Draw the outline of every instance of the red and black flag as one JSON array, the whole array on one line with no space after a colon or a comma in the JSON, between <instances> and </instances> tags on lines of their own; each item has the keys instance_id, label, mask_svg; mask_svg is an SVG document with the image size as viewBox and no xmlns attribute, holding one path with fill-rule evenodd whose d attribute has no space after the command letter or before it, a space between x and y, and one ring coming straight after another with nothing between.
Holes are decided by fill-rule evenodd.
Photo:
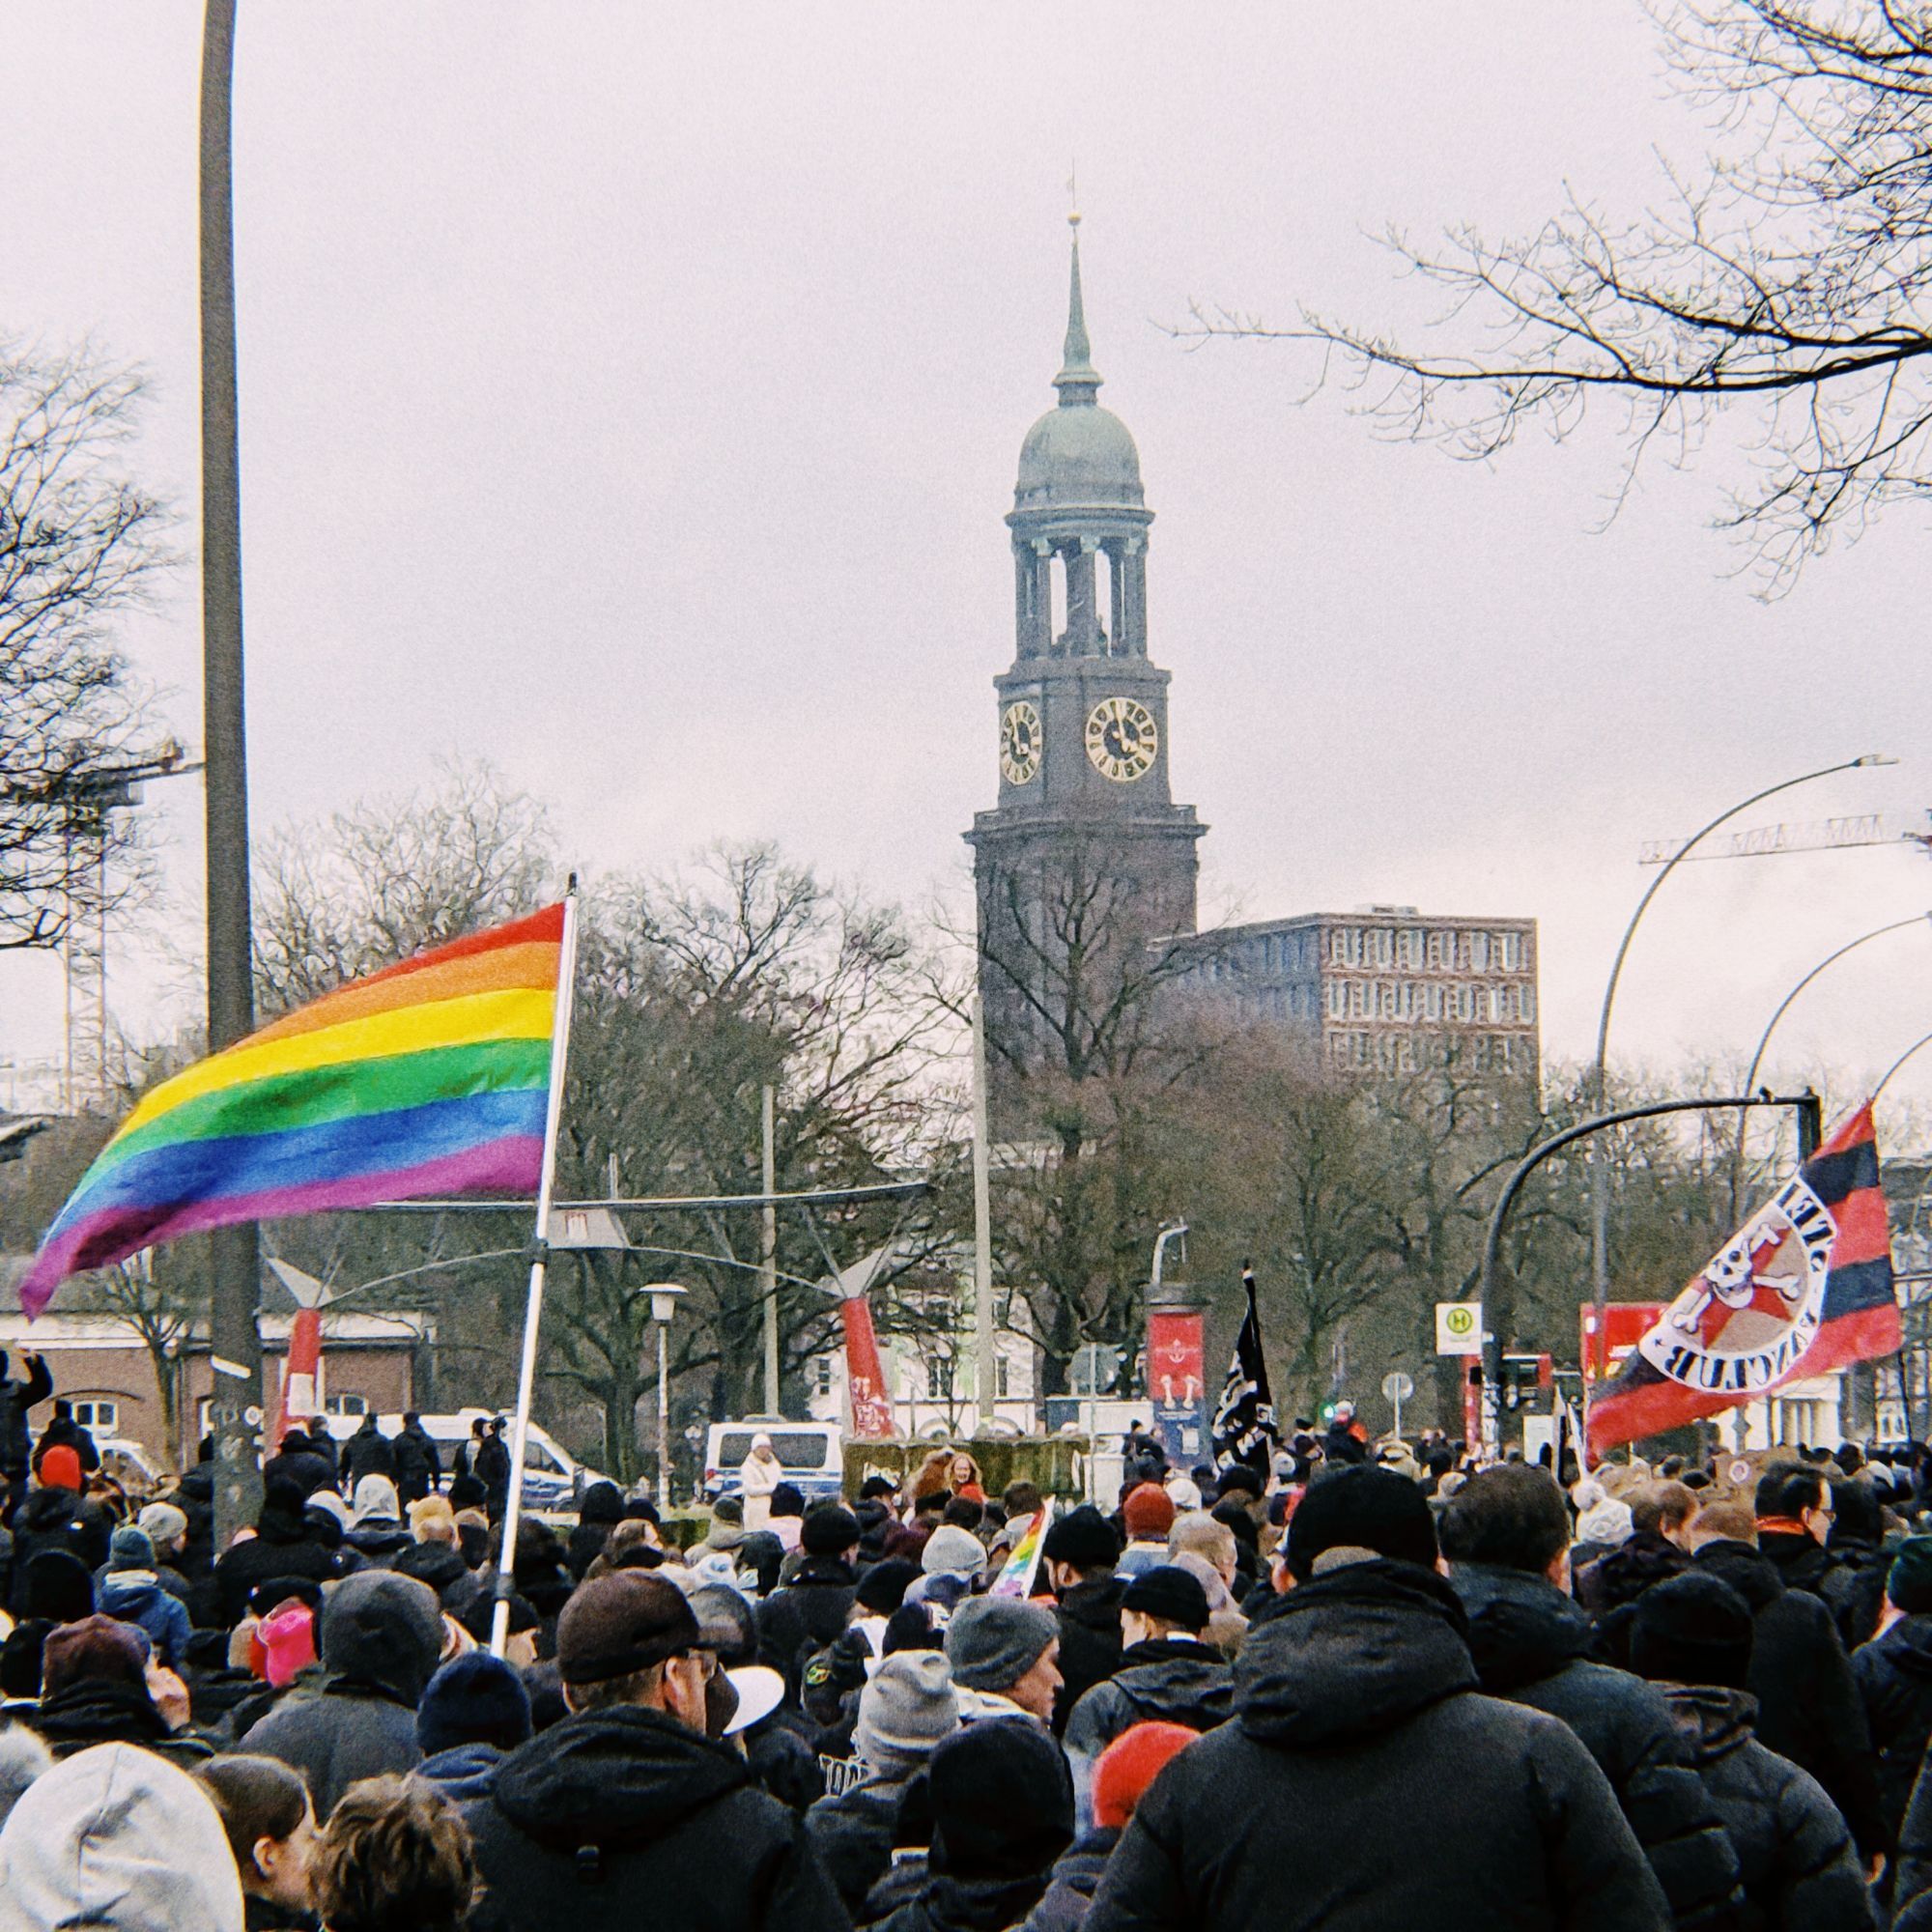
<instances>
[{"instance_id":1,"label":"red and black flag","mask_svg":"<svg viewBox=\"0 0 1932 1932\"><path fill-rule=\"evenodd\" d=\"M1278 1444L1277 1427L1260 1332L1255 1276L1252 1267L1244 1264L1242 1278L1246 1305L1223 1391L1212 1424L1211 1444L1215 1468L1222 1471L1239 1463L1253 1468L1265 1482L1272 1473L1272 1460Z\"/></svg>"},{"instance_id":2,"label":"red and black flag","mask_svg":"<svg viewBox=\"0 0 1932 1932\"><path fill-rule=\"evenodd\" d=\"M1589 1406L1588 1435L1593 1454L1742 1405L1796 1380L1823 1375L1851 1362L1889 1354L1901 1346L1900 1317L1894 1296L1887 1207L1882 1189L1870 1101L1838 1129L1681 1293Z\"/></svg>"}]
</instances>

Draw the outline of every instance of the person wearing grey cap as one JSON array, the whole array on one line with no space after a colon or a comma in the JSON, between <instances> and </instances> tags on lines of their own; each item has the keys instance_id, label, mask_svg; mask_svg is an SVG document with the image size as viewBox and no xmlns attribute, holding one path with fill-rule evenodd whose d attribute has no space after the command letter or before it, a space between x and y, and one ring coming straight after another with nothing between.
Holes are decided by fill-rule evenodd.
<instances>
[{"instance_id":1,"label":"person wearing grey cap","mask_svg":"<svg viewBox=\"0 0 1932 1932\"><path fill-rule=\"evenodd\" d=\"M810 1840L786 1807L756 1786L743 1751L707 1735L712 1677L719 1662L684 1592L655 1573L627 1568L588 1580L565 1604L557 1626L556 1660L569 1714L499 1763L491 1794L464 1807L485 1889L473 1932L631 1932L642 1925L843 1932L849 1921Z\"/></svg>"},{"instance_id":2,"label":"person wearing grey cap","mask_svg":"<svg viewBox=\"0 0 1932 1932\"><path fill-rule=\"evenodd\" d=\"M962 1721L970 1723L991 1719L1018 1719L1048 1726L1062 1680L1058 1665L1061 1628L1051 1609L1019 1598L987 1596L970 1600L955 1611L946 1632L945 1653L959 1697Z\"/></svg>"},{"instance_id":3,"label":"person wearing grey cap","mask_svg":"<svg viewBox=\"0 0 1932 1932\"><path fill-rule=\"evenodd\" d=\"M188 1579L177 1566L186 1548L189 1526L186 1513L171 1502L151 1502L140 1510L134 1524L148 1536L156 1557L155 1575L162 1588L185 1603L189 1600L190 1588ZM101 1578L97 1575L97 1587Z\"/></svg>"},{"instance_id":4,"label":"person wearing grey cap","mask_svg":"<svg viewBox=\"0 0 1932 1932\"><path fill-rule=\"evenodd\" d=\"M814 1803L806 1814L807 1827L848 1911L857 1918L869 1889L889 1869L899 1843L895 1835L905 1792L937 1747L960 1728L959 1704L945 1659L935 1651L901 1651L884 1659L862 1691L853 1743L867 1774L862 1783Z\"/></svg>"}]
</instances>

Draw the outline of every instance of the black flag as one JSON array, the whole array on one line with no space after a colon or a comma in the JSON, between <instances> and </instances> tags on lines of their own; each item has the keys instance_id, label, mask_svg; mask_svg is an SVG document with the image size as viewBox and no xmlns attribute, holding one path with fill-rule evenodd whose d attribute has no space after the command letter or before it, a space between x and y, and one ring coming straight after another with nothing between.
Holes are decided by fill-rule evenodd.
<instances>
[{"instance_id":1,"label":"black flag","mask_svg":"<svg viewBox=\"0 0 1932 1932\"><path fill-rule=\"evenodd\" d=\"M1247 1304L1211 1432L1211 1445L1217 1470L1238 1463L1249 1465L1265 1480L1271 1473L1278 1434L1259 1328L1255 1277L1251 1265L1244 1264L1242 1276Z\"/></svg>"}]
</instances>

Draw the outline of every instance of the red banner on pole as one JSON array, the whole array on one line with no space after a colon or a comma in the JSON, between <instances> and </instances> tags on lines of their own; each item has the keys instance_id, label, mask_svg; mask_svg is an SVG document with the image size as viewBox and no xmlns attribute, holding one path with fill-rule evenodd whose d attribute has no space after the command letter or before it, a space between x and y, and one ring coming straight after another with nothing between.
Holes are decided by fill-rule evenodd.
<instances>
[{"instance_id":1,"label":"red banner on pole","mask_svg":"<svg viewBox=\"0 0 1932 1932\"><path fill-rule=\"evenodd\" d=\"M285 1430L297 1421L306 1422L320 1413L318 1383L322 1339L320 1309L315 1307L299 1307L295 1316L275 1410L265 1438L272 1455Z\"/></svg>"},{"instance_id":2,"label":"red banner on pole","mask_svg":"<svg viewBox=\"0 0 1932 1932\"><path fill-rule=\"evenodd\" d=\"M895 1435L895 1419L887 1388L868 1304L863 1293L841 1297L839 1305L846 1350L850 1415L852 1434L859 1439L889 1439Z\"/></svg>"}]
</instances>

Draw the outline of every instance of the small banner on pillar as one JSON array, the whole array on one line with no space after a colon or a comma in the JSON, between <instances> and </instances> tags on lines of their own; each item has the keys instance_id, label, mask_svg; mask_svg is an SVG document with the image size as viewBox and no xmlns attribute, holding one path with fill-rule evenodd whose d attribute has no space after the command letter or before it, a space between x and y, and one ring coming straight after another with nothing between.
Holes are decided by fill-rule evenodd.
<instances>
[{"instance_id":1,"label":"small banner on pillar","mask_svg":"<svg viewBox=\"0 0 1932 1932\"><path fill-rule=\"evenodd\" d=\"M1900 1318L1893 1292L1889 1219L1868 1101L1819 1149L1669 1305L1590 1404L1588 1433L1593 1454L1742 1405L1796 1381L1829 1373L1851 1362L1894 1353L1901 1344Z\"/></svg>"},{"instance_id":2,"label":"small banner on pillar","mask_svg":"<svg viewBox=\"0 0 1932 1932\"><path fill-rule=\"evenodd\" d=\"M1242 1463L1265 1478L1271 1474L1278 1435L1259 1324L1255 1276L1251 1266L1244 1266L1242 1278L1246 1307L1212 1428L1213 1460L1218 1470Z\"/></svg>"}]
</instances>

